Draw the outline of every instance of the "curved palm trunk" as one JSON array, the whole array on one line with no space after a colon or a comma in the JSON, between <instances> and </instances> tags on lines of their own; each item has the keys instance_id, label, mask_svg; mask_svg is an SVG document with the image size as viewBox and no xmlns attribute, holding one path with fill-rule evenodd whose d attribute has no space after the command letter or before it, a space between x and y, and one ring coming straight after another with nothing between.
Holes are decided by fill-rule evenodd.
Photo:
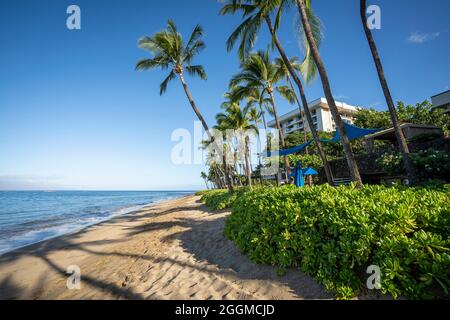
<instances>
[{"instance_id":1,"label":"curved palm trunk","mask_svg":"<svg viewBox=\"0 0 450 320\"><path fill-rule=\"evenodd\" d=\"M309 24L305 0L296 0L298 8L304 28L306 37L321 78L323 88L330 110L335 121L339 132L341 136L341 140L352 180L355 182L357 187L359 188L363 186L362 180L359 171L347 134L346 135L344 124L341 118L334 99L332 93L327 74L324 64L322 60L313 36L310 24Z\"/></svg>"},{"instance_id":2,"label":"curved palm trunk","mask_svg":"<svg viewBox=\"0 0 450 320\"><path fill-rule=\"evenodd\" d=\"M366 0L360 0L360 11L361 19L366 37L375 63L380 83L387 103L391 119L394 129L396 137L402 156L406 173L411 184L416 183L416 177L414 168L410 156L410 151L403 133L400 127L395 107L385 75L380 56L375 42L373 38L371 30L367 27L366 8Z\"/></svg>"},{"instance_id":3,"label":"curved palm trunk","mask_svg":"<svg viewBox=\"0 0 450 320\"><path fill-rule=\"evenodd\" d=\"M262 118L263 126L264 124L264 129L267 130L267 125L265 117L265 113L262 107L262 105L260 105L261 114Z\"/></svg>"},{"instance_id":4,"label":"curved palm trunk","mask_svg":"<svg viewBox=\"0 0 450 320\"><path fill-rule=\"evenodd\" d=\"M317 147L324 166L324 170L329 184L333 186L333 178L331 169L318 134L316 129L314 126L311 113L308 107L308 102L304 91L303 86L284 50L276 34L270 19L267 15L266 20L269 30L273 37L275 45L279 52L281 57L298 88L302 102L305 115L312 134Z\"/></svg>"},{"instance_id":5,"label":"curved palm trunk","mask_svg":"<svg viewBox=\"0 0 450 320\"><path fill-rule=\"evenodd\" d=\"M306 131L304 118L300 102L294 88L291 78L290 74L287 74L287 79L289 83L291 89L294 94L294 97L298 106L299 111L300 113L300 117L303 125L304 143L307 143L308 141L307 135ZM310 186L314 185L313 184L313 180L311 175L309 175L305 178L307 179L307 184ZM305 154L309 156L309 147L305 147Z\"/></svg>"},{"instance_id":6,"label":"curved palm trunk","mask_svg":"<svg viewBox=\"0 0 450 320\"><path fill-rule=\"evenodd\" d=\"M217 167L214 167L215 176L215 180L216 188L221 189L222 189L223 185L222 186L222 182L220 178L222 176L218 171Z\"/></svg>"},{"instance_id":7,"label":"curved palm trunk","mask_svg":"<svg viewBox=\"0 0 450 320\"><path fill-rule=\"evenodd\" d=\"M284 149L286 146L284 138L284 133L283 133L279 119L277 106L275 102L275 99L272 88L268 88L268 92L271 98L272 105L274 113L275 120L278 132L279 132L279 136L281 144L281 145ZM285 155L284 158L284 163L286 174L286 182L290 181L289 180L290 167L289 164L288 159Z\"/></svg>"},{"instance_id":8,"label":"curved palm trunk","mask_svg":"<svg viewBox=\"0 0 450 320\"><path fill-rule=\"evenodd\" d=\"M307 143L308 141L305 125L304 118L300 102L294 88L290 75L288 75L287 78L291 89L294 94L294 97L298 106L299 111L300 113L300 117L304 127L303 129L304 139L304 143ZM306 149L305 147L305 153L308 154L309 154L308 146Z\"/></svg>"},{"instance_id":9,"label":"curved palm trunk","mask_svg":"<svg viewBox=\"0 0 450 320\"><path fill-rule=\"evenodd\" d=\"M178 75L184 89L186 95L194 112L197 116L200 121L210 140L213 141L213 139L210 132L209 133L209 128L207 124L199 110L194 101L187 85L184 79L184 77L182 73L178 73ZM222 157L224 165L224 170L226 183L229 191L233 193L233 187L231 183L227 166L226 156L226 152L224 150L222 153Z\"/></svg>"}]
</instances>

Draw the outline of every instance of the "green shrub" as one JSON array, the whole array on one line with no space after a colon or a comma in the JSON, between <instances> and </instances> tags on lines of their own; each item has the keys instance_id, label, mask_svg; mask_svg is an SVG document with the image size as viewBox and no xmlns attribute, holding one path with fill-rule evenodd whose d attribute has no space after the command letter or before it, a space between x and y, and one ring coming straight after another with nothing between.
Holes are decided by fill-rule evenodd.
<instances>
[{"instance_id":1,"label":"green shrub","mask_svg":"<svg viewBox=\"0 0 450 320\"><path fill-rule=\"evenodd\" d=\"M209 209L214 210L221 210L226 209L231 207L238 197L245 193L248 189L243 187L241 188L236 188L234 193L230 193L226 190L210 190L203 193L201 200Z\"/></svg>"},{"instance_id":2,"label":"green shrub","mask_svg":"<svg viewBox=\"0 0 450 320\"><path fill-rule=\"evenodd\" d=\"M434 150L430 149L411 154L411 157L415 166L417 170L423 174L438 174L436 175L444 174L450 170L450 157L446 152L442 151Z\"/></svg>"},{"instance_id":3,"label":"green shrub","mask_svg":"<svg viewBox=\"0 0 450 320\"><path fill-rule=\"evenodd\" d=\"M197 196L202 196L207 193L211 191L212 190L202 190L198 191L194 194Z\"/></svg>"},{"instance_id":4,"label":"green shrub","mask_svg":"<svg viewBox=\"0 0 450 320\"><path fill-rule=\"evenodd\" d=\"M423 133L415 136L410 139L409 138L409 142L421 143L428 142L438 139L442 138L443 136L442 134L436 133Z\"/></svg>"},{"instance_id":5,"label":"green shrub","mask_svg":"<svg viewBox=\"0 0 450 320\"><path fill-rule=\"evenodd\" d=\"M367 186L359 190L350 185L337 188L326 186L301 188L287 186L279 188L263 188L246 192L234 201L232 213L226 220L225 234L256 262L278 266L282 272L286 267L298 267L315 278L339 298L352 298L364 287L368 275L364 272L369 265L378 265L382 272L382 292L396 297L403 295L412 298L431 298L433 290L439 289L438 295L445 295L450 284L450 239L450 188L419 188Z\"/></svg>"},{"instance_id":6,"label":"green shrub","mask_svg":"<svg viewBox=\"0 0 450 320\"><path fill-rule=\"evenodd\" d=\"M437 150L430 149L421 151L415 153L411 153L411 158L414 165L419 174L423 176L443 175L450 171L450 157L446 152ZM386 153L377 160L377 164L384 170L389 173L403 173L403 160L401 154L397 153Z\"/></svg>"},{"instance_id":7,"label":"green shrub","mask_svg":"<svg viewBox=\"0 0 450 320\"><path fill-rule=\"evenodd\" d=\"M403 172L403 160L401 154L397 153L386 153L376 160L376 162L381 169L390 174L394 174Z\"/></svg>"}]
</instances>

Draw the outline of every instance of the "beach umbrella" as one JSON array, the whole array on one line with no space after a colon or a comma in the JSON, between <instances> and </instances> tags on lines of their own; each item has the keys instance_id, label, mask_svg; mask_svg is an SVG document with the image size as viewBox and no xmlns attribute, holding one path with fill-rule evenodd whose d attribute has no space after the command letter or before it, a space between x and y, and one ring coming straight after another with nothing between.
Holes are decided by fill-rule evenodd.
<instances>
[{"instance_id":1,"label":"beach umbrella","mask_svg":"<svg viewBox=\"0 0 450 320\"><path fill-rule=\"evenodd\" d=\"M294 178L294 184L298 187L302 187L305 185L304 180L304 176L314 175L318 175L318 173L315 169L311 168L303 168L302 169L301 164L298 160L295 169L294 167L290 176Z\"/></svg>"}]
</instances>

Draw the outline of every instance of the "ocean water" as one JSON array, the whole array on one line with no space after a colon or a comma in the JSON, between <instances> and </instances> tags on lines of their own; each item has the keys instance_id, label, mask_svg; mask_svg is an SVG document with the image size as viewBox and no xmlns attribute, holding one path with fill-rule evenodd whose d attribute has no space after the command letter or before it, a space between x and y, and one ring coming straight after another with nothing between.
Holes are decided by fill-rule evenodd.
<instances>
[{"instance_id":1,"label":"ocean water","mask_svg":"<svg viewBox=\"0 0 450 320\"><path fill-rule=\"evenodd\" d=\"M99 191L57 191L53 192L37 191L0 191L0 255L18 248L62 235L78 231L86 227L139 209L147 205L192 194L192 191L148 191L143 192Z\"/></svg>"}]
</instances>

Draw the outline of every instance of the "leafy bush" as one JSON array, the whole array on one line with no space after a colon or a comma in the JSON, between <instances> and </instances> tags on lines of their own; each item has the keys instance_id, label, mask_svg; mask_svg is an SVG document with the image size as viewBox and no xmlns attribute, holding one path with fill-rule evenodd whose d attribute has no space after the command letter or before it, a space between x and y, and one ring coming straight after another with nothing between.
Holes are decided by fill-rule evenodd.
<instances>
[{"instance_id":1,"label":"leafy bush","mask_svg":"<svg viewBox=\"0 0 450 320\"><path fill-rule=\"evenodd\" d=\"M282 272L286 267L298 267L315 278L339 298L352 298L364 287L368 275L364 272L369 265L378 265L382 272L382 292L397 297L401 295L413 298L430 298L436 295L445 295L450 285L450 196L450 188L418 188L367 186L359 190L350 185L337 188L322 186L303 188L286 186L279 188L262 188L242 194L234 203L232 213L226 220L225 234L256 262L278 266Z\"/></svg>"},{"instance_id":2,"label":"leafy bush","mask_svg":"<svg viewBox=\"0 0 450 320\"><path fill-rule=\"evenodd\" d=\"M430 174L442 174L450 170L450 159L447 153L441 151L435 150L429 149L431 150L426 150L411 154L411 157L416 169L423 173Z\"/></svg>"},{"instance_id":3,"label":"leafy bush","mask_svg":"<svg viewBox=\"0 0 450 320\"><path fill-rule=\"evenodd\" d=\"M204 192L200 201L204 202L207 207L212 210L221 210L226 209L231 207L239 196L243 194L247 191L247 188L241 187L243 188L236 188L234 193L230 193L226 190L211 190Z\"/></svg>"},{"instance_id":4,"label":"leafy bush","mask_svg":"<svg viewBox=\"0 0 450 320\"><path fill-rule=\"evenodd\" d=\"M383 170L390 174L401 173L403 170L403 160L401 154L397 153L386 153L376 160L377 164Z\"/></svg>"},{"instance_id":5,"label":"leafy bush","mask_svg":"<svg viewBox=\"0 0 450 320\"><path fill-rule=\"evenodd\" d=\"M302 167L306 168L307 167L315 168L317 170L322 167L323 167L323 162L319 155L313 154L304 154L300 155L289 155L288 157L290 166L295 167L298 161L302 162L301 163Z\"/></svg>"},{"instance_id":6,"label":"leafy bush","mask_svg":"<svg viewBox=\"0 0 450 320\"><path fill-rule=\"evenodd\" d=\"M211 191L209 190L202 190L198 191L194 194L197 196L202 196L207 193Z\"/></svg>"},{"instance_id":7,"label":"leafy bush","mask_svg":"<svg viewBox=\"0 0 450 320\"><path fill-rule=\"evenodd\" d=\"M443 129L445 135L450 134L450 115L446 114L442 114L442 110L433 107L432 103L426 99L425 101L412 105L406 105L402 102L397 102L396 111L400 123L405 123L422 124L427 125L432 124ZM378 111L372 108L370 109L360 109L355 116L355 125L364 128L388 128L392 127L392 124L389 111Z\"/></svg>"},{"instance_id":8,"label":"leafy bush","mask_svg":"<svg viewBox=\"0 0 450 320\"><path fill-rule=\"evenodd\" d=\"M415 153L411 153L411 158L414 165L419 174L429 176L445 174L446 172L450 171L450 158L446 152L437 150L430 149L421 151ZM384 170L389 173L399 173L403 172L403 161L402 156L398 153L386 153L377 160L377 164Z\"/></svg>"},{"instance_id":9,"label":"leafy bush","mask_svg":"<svg viewBox=\"0 0 450 320\"><path fill-rule=\"evenodd\" d=\"M415 136L410 139L409 138L409 142L421 143L425 142L429 142L437 139L442 138L442 134L434 133L423 133Z\"/></svg>"}]
</instances>

